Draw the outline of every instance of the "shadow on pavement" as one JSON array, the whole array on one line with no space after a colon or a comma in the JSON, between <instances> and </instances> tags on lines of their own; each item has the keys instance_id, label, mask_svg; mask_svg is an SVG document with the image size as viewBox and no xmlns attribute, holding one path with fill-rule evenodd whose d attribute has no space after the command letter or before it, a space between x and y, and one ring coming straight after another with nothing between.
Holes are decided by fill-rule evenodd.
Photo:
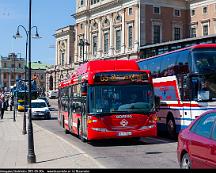
<instances>
[{"instance_id":1,"label":"shadow on pavement","mask_svg":"<svg viewBox=\"0 0 216 173\"><path fill-rule=\"evenodd\" d=\"M57 120L59 118L55 117L51 117L50 119L46 119L38 117L39 118L32 118L32 120L36 121L47 120L45 121Z\"/></svg>"},{"instance_id":2,"label":"shadow on pavement","mask_svg":"<svg viewBox=\"0 0 216 173\"><path fill-rule=\"evenodd\" d=\"M127 146L144 145L161 144L171 143L175 143L179 140L175 139L169 139L167 136L167 134L161 134L156 137L146 137L138 138L120 139L109 139L101 140L89 141L88 143L93 146L96 147L105 147L122 146Z\"/></svg>"},{"instance_id":3,"label":"shadow on pavement","mask_svg":"<svg viewBox=\"0 0 216 173\"><path fill-rule=\"evenodd\" d=\"M121 146L128 146L141 145L145 145L145 143L143 143L140 139L136 138L131 138L133 139L109 139L93 141L87 142L91 145L95 147L106 147Z\"/></svg>"},{"instance_id":4,"label":"shadow on pavement","mask_svg":"<svg viewBox=\"0 0 216 173\"><path fill-rule=\"evenodd\" d=\"M41 163L54 161L58 160L72 157L84 154L85 153L81 153L77 154L65 156L60 157L46 160L40 161L35 163Z\"/></svg>"}]
</instances>

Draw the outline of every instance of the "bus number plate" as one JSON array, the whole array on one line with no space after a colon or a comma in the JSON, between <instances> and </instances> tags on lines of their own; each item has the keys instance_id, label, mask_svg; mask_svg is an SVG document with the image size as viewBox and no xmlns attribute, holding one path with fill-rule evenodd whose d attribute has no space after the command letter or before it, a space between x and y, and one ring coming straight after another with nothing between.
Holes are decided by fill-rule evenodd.
<instances>
[{"instance_id":1,"label":"bus number plate","mask_svg":"<svg viewBox=\"0 0 216 173\"><path fill-rule=\"evenodd\" d=\"M128 136L132 135L132 132L120 132L119 131L118 136Z\"/></svg>"}]
</instances>

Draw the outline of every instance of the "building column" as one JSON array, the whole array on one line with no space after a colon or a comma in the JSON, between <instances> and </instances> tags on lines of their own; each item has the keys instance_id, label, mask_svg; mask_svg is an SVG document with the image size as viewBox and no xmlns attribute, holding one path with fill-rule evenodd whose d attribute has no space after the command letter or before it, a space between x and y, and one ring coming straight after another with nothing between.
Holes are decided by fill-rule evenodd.
<instances>
[{"instance_id":1,"label":"building column","mask_svg":"<svg viewBox=\"0 0 216 173\"><path fill-rule=\"evenodd\" d=\"M74 48L74 62L78 62L78 47L79 49L78 45L78 41L77 30L77 26L76 24L74 28L75 30L75 35Z\"/></svg>"},{"instance_id":2,"label":"building column","mask_svg":"<svg viewBox=\"0 0 216 173\"><path fill-rule=\"evenodd\" d=\"M136 51L138 51L139 45L139 33L140 35L139 30L139 9L140 11L139 6L138 4L134 7L136 7L135 14L135 28L134 26L135 34L134 49Z\"/></svg>"},{"instance_id":3,"label":"building column","mask_svg":"<svg viewBox=\"0 0 216 173\"><path fill-rule=\"evenodd\" d=\"M11 84L11 74L13 73L8 73L8 79L9 83L8 81L9 85L8 85L10 88Z\"/></svg>"},{"instance_id":4,"label":"building column","mask_svg":"<svg viewBox=\"0 0 216 173\"><path fill-rule=\"evenodd\" d=\"M110 24L110 33L109 37L110 35L109 45L110 49L109 50L109 56L113 56L114 52L114 28L113 23L114 25L113 18L113 14L109 15L108 17Z\"/></svg>"},{"instance_id":5,"label":"building column","mask_svg":"<svg viewBox=\"0 0 216 173\"><path fill-rule=\"evenodd\" d=\"M59 62L59 60L58 57L59 59L58 52L58 47L59 47L58 43L58 39L56 39L56 41L55 46L56 44L55 49L55 64L56 66Z\"/></svg>"},{"instance_id":6,"label":"building column","mask_svg":"<svg viewBox=\"0 0 216 173\"><path fill-rule=\"evenodd\" d=\"M67 63L65 64L69 64L70 60L69 61L70 57L70 37L68 34L66 42L67 44L66 43L66 48L67 56L66 54Z\"/></svg>"},{"instance_id":7,"label":"building column","mask_svg":"<svg viewBox=\"0 0 216 173\"><path fill-rule=\"evenodd\" d=\"M85 21L85 28L84 41L87 42L88 42L88 38L89 26L88 21ZM84 55L84 59L85 61L88 60L88 56L87 55L88 51L88 47L85 43L84 48L84 53L83 51Z\"/></svg>"},{"instance_id":8,"label":"building column","mask_svg":"<svg viewBox=\"0 0 216 173\"><path fill-rule=\"evenodd\" d=\"M124 54L125 52L125 9L123 9L122 13L121 11L122 21L122 27L121 34L122 32L121 41L121 53Z\"/></svg>"},{"instance_id":9,"label":"building column","mask_svg":"<svg viewBox=\"0 0 216 173\"><path fill-rule=\"evenodd\" d=\"M88 20L86 21L87 29L86 41L90 44L89 46L85 45L86 47L86 55L88 60L92 59L91 58L90 53L90 46L91 46L90 37L91 34L90 27L91 29L90 25L90 21Z\"/></svg>"},{"instance_id":10,"label":"building column","mask_svg":"<svg viewBox=\"0 0 216 173\"><path fill-rule=\"evenodd\" d=\"M101 58L102 56L102 50L103 52L102 47L102 39L103 41L102 36L102 21L100 17L98 20L98 49L97 58Z\"/></svg>"}]
</instances>

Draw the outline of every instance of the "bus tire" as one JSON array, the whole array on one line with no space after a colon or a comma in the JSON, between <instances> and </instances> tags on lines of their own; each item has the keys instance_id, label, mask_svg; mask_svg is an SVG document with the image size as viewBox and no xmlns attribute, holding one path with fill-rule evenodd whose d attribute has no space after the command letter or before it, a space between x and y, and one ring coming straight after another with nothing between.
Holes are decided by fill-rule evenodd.
<instances>
[{"instance_id":1,"label":"bus tire","mask_svg":"<svg viewBox=\"0 0 216 173\"><path fill-rule=\"evenodd\" d=\"M65 127L65 126L64 122L65 124L64 120L64 116L60 116L62 117L62 126L64 129L65 134L69 134L70 133L69 130L68 131Z\"/></svg>"},{"instance_id":2,"label":"bus tire","mask_svg":"<svg viewBox=\"0 0 216 173\"><path fill-rule=\"evenodd\" d=\"M64 128L64 118L61 114L60 123L61 127Z\"/></svg>"},{"instance_id":3,"label":"bus tire","mask_svg":"<svg viewBox=\"0 0 216 173\"><path fill-rule=\"evenodd\" d=\"M70 134L70 131L65 128L65 134Z\"/></svg>"},{"instance_id":4,"label":"bus tire","mask_svg":"<svg viewBox=\"0 0 216 173\"><path fill-rule=\"evenodd\" d=\"M176 126L175 121L172 115L169 115L167 119L167 130L168 134L171 139L175 139L176 137Z\"/></svg>"}]
</instances>

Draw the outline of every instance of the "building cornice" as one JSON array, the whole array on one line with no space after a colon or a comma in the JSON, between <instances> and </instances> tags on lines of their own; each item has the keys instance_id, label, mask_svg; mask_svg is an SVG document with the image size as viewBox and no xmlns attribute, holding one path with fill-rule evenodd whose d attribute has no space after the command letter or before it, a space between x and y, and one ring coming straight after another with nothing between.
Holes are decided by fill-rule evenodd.
<instances>
[{"instance_id":1,"label":"building cornice","mask_svg":"<svg viewBox=\"0 0 216 173\"><path fill-rule=\"evenodd\" d=\"M97 6L93 8L88 9L87 7L87 9L80 12L76 12L78 13L71 15L74 16L75 19L80 18L86 16L90 16L90 14L98 11L102 9L103 10L105 8L113 8L114 5L120 5L122 2L122 0L118 0L116 1L108 2L99 6Z\"/></svg>"}]
</instances>

